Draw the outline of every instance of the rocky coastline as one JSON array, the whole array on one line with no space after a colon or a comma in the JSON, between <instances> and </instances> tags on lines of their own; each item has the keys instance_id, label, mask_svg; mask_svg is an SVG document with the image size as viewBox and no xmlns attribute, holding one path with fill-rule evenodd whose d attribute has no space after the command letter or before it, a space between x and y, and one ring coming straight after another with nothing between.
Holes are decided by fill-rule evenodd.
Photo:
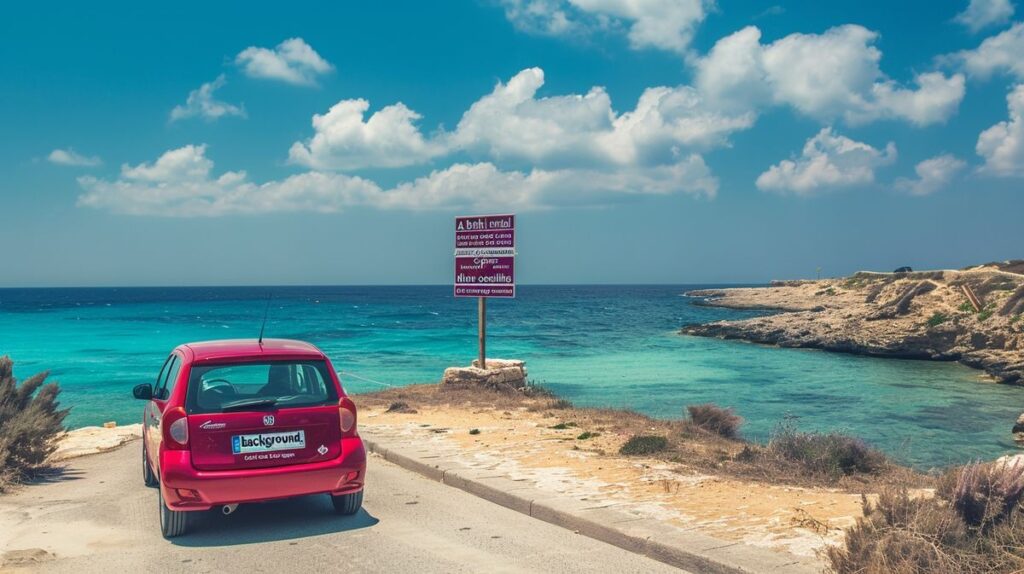
<instances>
[{"instance_id":1,"label":"rocky coastline","mask_svg":"<svg viewBox=\"0 0 1024 574\"><path fill-rule=\"evenodd\" d=\"M878 357L954 361L982 370L1001 383L1024 384L1024 279L1016 261L958 270L894 273L859 272L847 278L774 282L768 287L701 290L684 294L697 299L698 304L738 309L757 309L777 311L771 315L741 320L688 325L680 329L682 334L740 340L783 347L808 348Z\"/></svg>"}]
</instances>

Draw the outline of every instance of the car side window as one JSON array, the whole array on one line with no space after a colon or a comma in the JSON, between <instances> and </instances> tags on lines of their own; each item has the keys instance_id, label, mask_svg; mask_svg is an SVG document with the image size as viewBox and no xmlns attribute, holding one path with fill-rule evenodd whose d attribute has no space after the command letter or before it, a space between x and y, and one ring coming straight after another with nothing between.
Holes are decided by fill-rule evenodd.
<instances>
[{"instance_id":1,"label":"car side window","mask_svg":"<svg viewBox=\"0 0 1024 574\"><path fill-rule=\"evenodd\" d=\"M170 396L177 378L178 373L180 369L180 361L178 357L172 354L170 361L163 378L158 389L154 390L154 398L161 400L167 400Z\"/></svg>"},{"instance_id":2,"label":"car side window","mask_svg":"<svg viewBox=\"0 0 1024 574\"><path fill-rule=\"evenodd\" d=\"M161 387L165 379L167 373L169 369L169 365L176 356L172 353L165 361L159 373L153 386L154 395Z\"/></svg>"}]
</instances>

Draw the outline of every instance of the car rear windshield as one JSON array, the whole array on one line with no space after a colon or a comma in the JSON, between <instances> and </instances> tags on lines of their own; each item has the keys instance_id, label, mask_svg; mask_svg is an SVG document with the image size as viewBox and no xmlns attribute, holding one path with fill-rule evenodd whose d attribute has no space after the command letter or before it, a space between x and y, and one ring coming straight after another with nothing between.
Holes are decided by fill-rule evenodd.
<instances>
[{"instance_id":1,"label":"car rear windshield","mask_svg":"<svg viewBox=\"0 0 1024 574\"><path fill-rule=\"evenodd\" d=\"M299 361L276 361L223 364L201 364L192 366L187 392L186 407L189 413L209 413L280 408L315 406L336 403L339 398L325 361L303 360Z\"/></svg>"}]
</instances>

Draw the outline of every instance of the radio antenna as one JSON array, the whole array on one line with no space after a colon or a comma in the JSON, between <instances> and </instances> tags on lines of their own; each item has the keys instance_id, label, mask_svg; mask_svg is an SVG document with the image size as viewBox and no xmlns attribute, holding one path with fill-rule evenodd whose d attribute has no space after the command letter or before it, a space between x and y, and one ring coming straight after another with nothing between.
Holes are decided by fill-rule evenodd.
<instances>
[{"instance_id":1,"label":"radio antenna","mask_svg":"<svg viewBox=\"0 0 1024 574\"><path fill-rule=\"evenodd\" d=\"M259 346L262 347L262 344L264 332L268 314L272 296L272 294L268 293L264 316L261 326L258 342Z\"/></svg>"}]
</instances>

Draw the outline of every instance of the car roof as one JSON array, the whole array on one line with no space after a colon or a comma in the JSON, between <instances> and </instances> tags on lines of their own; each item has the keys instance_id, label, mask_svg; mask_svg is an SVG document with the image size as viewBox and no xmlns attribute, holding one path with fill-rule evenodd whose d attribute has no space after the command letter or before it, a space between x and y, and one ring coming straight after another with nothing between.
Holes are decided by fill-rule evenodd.
<instances>
[{"instance_id":1,"label":"car roof","mask_svg":"<svg viewBox=\"0 0 1024 574\"><path fill-rule=\"evenodd\" d=\"M187 343L178 347L187 349L193 361L254 359L265 358L308 358L321 359L325 358L324 354L314 345L302 341L283 339L263 339L261 343L258 339L229 339Z\"/></svg>"}]
</instances>

